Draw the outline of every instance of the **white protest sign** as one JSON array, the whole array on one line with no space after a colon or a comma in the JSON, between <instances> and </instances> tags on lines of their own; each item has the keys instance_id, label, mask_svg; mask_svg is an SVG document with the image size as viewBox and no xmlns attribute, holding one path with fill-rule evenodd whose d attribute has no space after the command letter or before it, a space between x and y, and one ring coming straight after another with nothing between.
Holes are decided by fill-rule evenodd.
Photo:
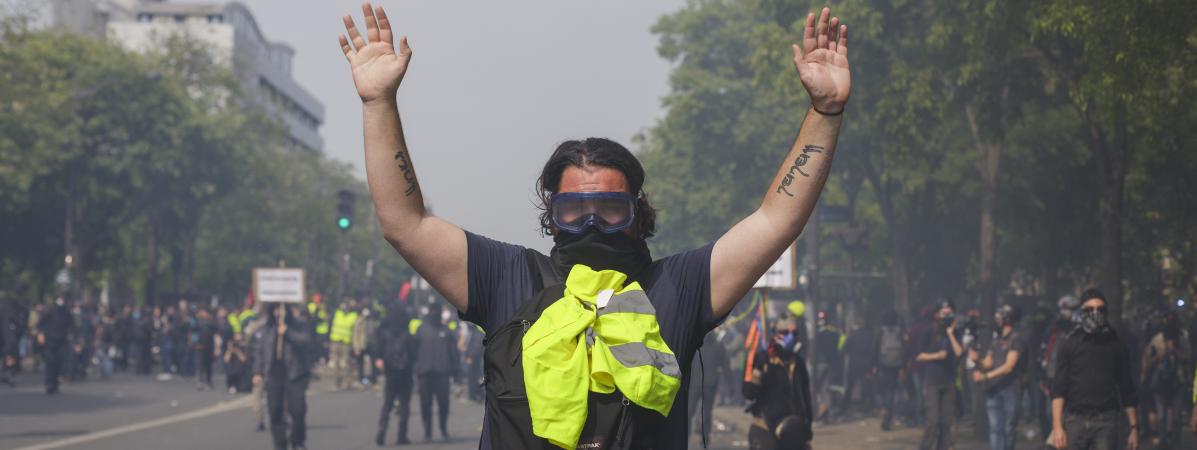
<instances>
[{"instance_id":1,"label":"white protest sign","mask_svg":"<svg viewBox=\"0 0 1197 450\"><path fill-rule=\"evenodd\" d=\"M791 290L796 288L796 263L794 251L794 246L790 244L781 255L768 269L762 276L753 286L755 288L764 288L784 290Z\"/></svg>"},{"instance_id":2,"label":"white protest sign","mask_svg":"<svg viewBox=\"0 0 1197 450\"><path fill-rule=\"evenodd\" d=\"M253 273L253 286L254 298L258 301L272 303L303 303L305 298L304 283L304 270L299 268L254 268Z\"/></svg>"}]
</instances>

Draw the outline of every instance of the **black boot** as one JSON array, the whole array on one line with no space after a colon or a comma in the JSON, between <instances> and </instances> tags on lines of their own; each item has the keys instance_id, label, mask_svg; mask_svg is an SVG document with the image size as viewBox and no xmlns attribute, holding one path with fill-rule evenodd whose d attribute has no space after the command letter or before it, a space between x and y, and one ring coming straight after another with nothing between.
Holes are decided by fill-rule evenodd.
<instances>
[{"instance_id":1,"label":"black boot","mask_svg":"<svg viewBox=\"0 0 1197 450\"><path fill-rule=\"evenodd\" d=\"M400 415L398 431L396 445L405 445L411 443L407 436L408 430L407 418Z\"/></svg>"},{"instance_id":2,"label":"black boot","mask_svg":"<svg viewBox=\"0 0 1197 450\"><path fill-rule=\"evenodd\" d=\"M384 440L386 429L384 428L380 428L377 433L375 438L375 442L377 446L382 447L384 444Z\"/></svg>"}]
</instances>

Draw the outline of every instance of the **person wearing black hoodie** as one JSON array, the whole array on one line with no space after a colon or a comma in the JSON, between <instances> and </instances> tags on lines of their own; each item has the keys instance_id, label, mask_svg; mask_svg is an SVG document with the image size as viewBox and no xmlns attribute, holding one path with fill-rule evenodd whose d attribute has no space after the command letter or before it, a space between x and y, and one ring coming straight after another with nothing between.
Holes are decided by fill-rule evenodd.
<instances>
[{"instance_id":1,"label":"person wearing black hoodie","mask_svg":"<svg viewBox=\"0 0 1197 450\"><path fill-rule=\"evenodd\" d=\"M63 366L64 361L68 358L68 344L74 328L72 314L63 298L59 297L38 324L39 328L38 343L42 345L46 368L45 375L46 393L50 395L57 394L59 390L58 382Z\"/></svg>"},{"instance_id":2,"label":"person wearing black hoodie","mask_svg":"<svg viewBox=\"0 0 1197 450\"><path fill-rule=\"evenodd\" d=\"M294 306L281 311L285 306L269 303L265 310L267 321L260 340L253 365L253 384L258 385L264 382L270 421L270 427L275 449L280 450L304 448L306 437L306 403L305 394L309 381L308 346L311 340L310 327L303 316L303 311ZM289 437L287 433L287 422L283 416L284 408L290 417L291 427Z\"/></svg>"},{"instance_id":3,"label":"person wearing black hoodie","mask_svg":"<svg viewBox=\"0 0 1197 450\"><path fill-rule=\"evenodd\" d=\"M396 443L400 445L411 443L407 437L407 429L410 410L410 400L413 381L412 371L416 355L415 340L409 330L410 317L402 308L396 307L389 311L375 333L375 340L379 357L375 359L375 366L385 372L385 384L382 409L379 418L379 427L375 441L378 446L383 446L392 408L398 400L399 425Z\"/></svg>"},{"instance_id":4,"label":"person wearing black hoodie","mask_svg":"<svg viewBox=\"0 0 1197 450\"><path fill-rule=\"evenodd\" d=\"M434 307L426 314L416 333L417 356L414 369L419 383L419 393L421 416L424 426L425 440L432 440L432 401L436 401L442 438L449 440L447 425L449 410L449 386L450 380L457 370L457 357L456 340L453 333L442 323L442 308Z\"/></svg>"}]
</instances>

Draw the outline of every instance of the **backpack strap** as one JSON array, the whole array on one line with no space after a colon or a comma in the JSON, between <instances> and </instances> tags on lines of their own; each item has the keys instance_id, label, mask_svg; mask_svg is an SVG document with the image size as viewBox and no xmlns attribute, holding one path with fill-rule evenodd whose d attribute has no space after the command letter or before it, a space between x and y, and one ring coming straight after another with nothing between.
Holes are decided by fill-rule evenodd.
<instances>
[{"instance_id":1,"label":"backpack strap","mask_svg":"<svg viewBox=\"0 0 1197 450\"><path fill-rule=\"evenodd\" d=\"M553 264L550 258L540 253L533 249L525 249L525 255L533 284L533 292L539 292L547 286L551 286L563 283L564 277L558 272L558 268Z\"/></svg>"}]
</instances>

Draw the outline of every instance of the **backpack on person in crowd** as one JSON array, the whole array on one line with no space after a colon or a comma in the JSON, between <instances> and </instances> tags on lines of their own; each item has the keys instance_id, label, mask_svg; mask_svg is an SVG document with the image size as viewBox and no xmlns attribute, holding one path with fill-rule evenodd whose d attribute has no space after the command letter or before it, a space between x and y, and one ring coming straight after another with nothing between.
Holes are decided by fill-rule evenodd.
<instances>
[{"instance_id":1,"label":"backpack on person in crowd","mask_svg":"<svg viewBox=\"0 0 1197 450\"><path fill-rule=\"evenodd\" d=\"M525 254L532 275L534 295L523 303L511 319L484 339L484 376L486 424L493 449L555 449L560 448L533 433L532 419L525 387L522 363L522 340L524 335L545 309L564 296L564 279L549 258L529 248ZM587 418L576 449L644 449L653 447L652 436L661 415L636 405L617 391L609 394L589 393Z\"/></svg>"},{"instance_id":2,"label":"backpack on person in crowd","mask_svg":"<svg viewBox=\"0 0 1197 450\"><path fill-rule=\"evenodd\" d=\"M1179 386L1180 382L1174 356L1167 356L1155 362L1151 369L1147 379L1147 383L1150 390L1155 393L1171 394L1175 392Z\"/></svg>"},{"instance_id":3,"label":"backpack on person in crowd","mask_svg":"<svg viewBox=\"0 0 1197 450\"><path fill-rule=\"evenodd\" d=\"M883 326L881 329L879 351L878 355L880 364L885 367L893 368L902 367L905 362L905 354L901 328L894 326Z\"/></svg>"}]
</instances>

